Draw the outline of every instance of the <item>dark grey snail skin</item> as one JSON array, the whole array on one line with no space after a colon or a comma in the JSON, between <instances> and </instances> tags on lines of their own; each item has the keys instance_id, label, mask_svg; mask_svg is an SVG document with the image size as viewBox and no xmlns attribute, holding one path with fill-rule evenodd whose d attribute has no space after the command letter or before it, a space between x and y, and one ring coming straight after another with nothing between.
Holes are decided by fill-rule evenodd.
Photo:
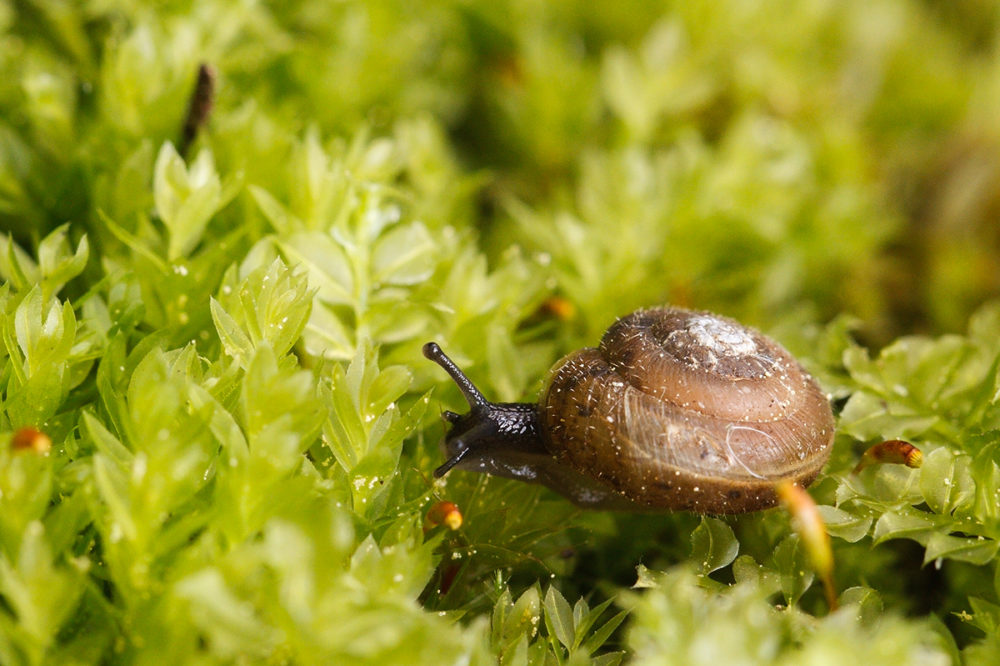
<instances>
[{"instance_id":1,"label":"dark grey snail skin","mask_svg":"<svg viewBox=\"0 0 1000 666\"><path fill-rule=\"evenodd\" d=\"M471 405L468 414L443 413L451 427L444 440L448 461L434 472L439 477L456 468L544 484L583 507L628 510L685 510L715 514L748 512L770 507L778 501L773 487L785 479L806 487L829 458L835 426L829 401L806 371L779 344L731 319L708 313L666 307L638 311L619 320L607 330L598 348L584 348L561 359L549 373L539 403L490 403L433 341L423 346L425 356L445 368Z\"/></svg>"}]
</instances>

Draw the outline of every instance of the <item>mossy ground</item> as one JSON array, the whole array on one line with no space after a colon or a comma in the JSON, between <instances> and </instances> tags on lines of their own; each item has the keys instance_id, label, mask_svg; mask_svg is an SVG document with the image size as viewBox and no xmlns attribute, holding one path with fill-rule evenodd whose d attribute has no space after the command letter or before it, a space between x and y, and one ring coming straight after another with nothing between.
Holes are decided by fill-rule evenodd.
<instances>
[{"instance_id":1,"label":"mossy ground","mask_svg":"<svg viewBox=\"0 0 1000 666\"><path fill-rule=\"evenodd\" d=\"M1000 11L990 2L849 1L612 3L454 0L423 6L397 0L274 3L0 0L0 431L0 555L0 663L617 663L989 663L1000 658L1000 326L997 212L1000 187ZM460 407L461 398L419 348L433 338L496 400L531 399L547 369L562 353L594 342L617 315L662 302L715 310L760 327L793 349L835 399L839 426L833 459L811 490L832 535L840 610L830 613L798 535L781 509L731 518L584 512L539 487L460 473L435 482L442 409ZM851 473L867 446L897 437L923 450L923 468L882 465ZM446 500L458 505L464 521L454 532L425 518L432 504ZM187 123L200 69L215 91L197 123Z\"/></svg>"}]
</instances>

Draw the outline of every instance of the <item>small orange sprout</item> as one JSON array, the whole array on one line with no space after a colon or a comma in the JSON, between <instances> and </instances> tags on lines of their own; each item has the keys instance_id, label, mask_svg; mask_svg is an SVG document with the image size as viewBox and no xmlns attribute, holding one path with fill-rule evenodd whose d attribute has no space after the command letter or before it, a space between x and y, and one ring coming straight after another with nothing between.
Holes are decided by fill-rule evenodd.
<instances>
[{"instance_id":1,"label":"small orange sprout","mask_svg":"<svg viewBox=\"0 0 1000 666\"><path fill-rule=\"evenodd\" d=\"M912 468L919 468L922 464L922 451L912 444L903 440L894 439L885 441L874 445L865 451L852 473L856 474L868 466L881 463L902 464Z\"/></svg>"},{"instance_id":2,"label":"small orange sprout","mask_svg":"<svg viewBox=\"0 0 1000 666\"><path fill-rule=\"evenodd\" d=\"M783 505L792 517L795 528L801 539L813 568L822 582L828 605L831 611L836 610L838 606L833 579L834 562L830 538L821 515L815 502L805 489L790 481L785 480L778 483L776 487L777 494Z\"/></svg>"},{"instance_id":3,"label":"small orange sprout","mask_svg":"<svg viewBox=\"0 0 1000 666\"><path fill-rule=\"evenodd\" d=\"M552 296L542 303L541 309L546 313L562 321L567 321L573 319L576 313L576 307L570 300L557 296Z\"/></svg>"},{"instance_id":4,"label":"small orange sprout","mask_svg":"<svg viewBox=\"0 0 1000 666\"><path fill-rule=\"evenodd\" d=\"M47 454L52 446L51 438L46 434L32 427L23 427L16 431L11 438L11 448L16 451L32 451L39 454Z\"/></svg>"},{"instance_id":5,"label":"small orange sprout","mask_svg":"<svg viewBox=\"0 0 1000 666\"><path fill-rule=\"evenodd\" d=\"M463 517L461 512L457 505L449 501L438 501L430 507L425 518L425 531L442 524L454 531L459 529L463 522Z\"/></svg>"}]
</instances>

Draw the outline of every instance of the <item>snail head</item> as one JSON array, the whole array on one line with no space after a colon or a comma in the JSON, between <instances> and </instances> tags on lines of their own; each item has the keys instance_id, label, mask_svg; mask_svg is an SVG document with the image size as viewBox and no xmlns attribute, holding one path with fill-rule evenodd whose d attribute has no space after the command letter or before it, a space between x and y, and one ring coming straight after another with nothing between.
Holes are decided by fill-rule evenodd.
<instances>
[{"instance_id":1,"label":"snail head","mask_svg":"<svg viewBox=\"0 0 1000 666\"><path fill-rule=\"evenodd\" d=\"M450 411L443 412L442 416L451 426L445 437L444 447L448 460L434 471L435 477L440 477L465 460L465 467L486 471L491 452L501 449L533 453L539 451L540 443L537 406L533 404L521 403L494 403L487 400L472 382L442 350L436 342L427 342L423 348L423 355L444 368L461 391L470 407L469 413L461 414Z\"/></svg>"}]
</instances>

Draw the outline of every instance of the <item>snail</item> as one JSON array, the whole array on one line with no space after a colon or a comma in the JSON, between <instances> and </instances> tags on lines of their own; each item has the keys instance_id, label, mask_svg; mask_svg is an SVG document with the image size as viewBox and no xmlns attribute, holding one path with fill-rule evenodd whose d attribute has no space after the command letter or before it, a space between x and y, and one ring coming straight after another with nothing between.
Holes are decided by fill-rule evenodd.
<instances>
[{"instance_id":1,"label":"snail","mask_svg":"<svg viewBox=\"0 0 1000 666\"><path fill-rule=\"evenodd\" d=\"M835 429L829 400L802 366L779 344L732 319L706 312L663 307L637 311L617 321L605 333L598 348L583 348L563 358L549 372L538 403L490 403L434 341L423 345L423 355L445 368L471 407L465 415L447 411L442 416L451 426L444 440L448 460L434 471L438 478L457 468L544 484L582 507L630 510L681 510L717 514L757 511L778 503L774 485L786 479L804 487L813 481L829 457Z\"/></svg>"}]
</instances>

